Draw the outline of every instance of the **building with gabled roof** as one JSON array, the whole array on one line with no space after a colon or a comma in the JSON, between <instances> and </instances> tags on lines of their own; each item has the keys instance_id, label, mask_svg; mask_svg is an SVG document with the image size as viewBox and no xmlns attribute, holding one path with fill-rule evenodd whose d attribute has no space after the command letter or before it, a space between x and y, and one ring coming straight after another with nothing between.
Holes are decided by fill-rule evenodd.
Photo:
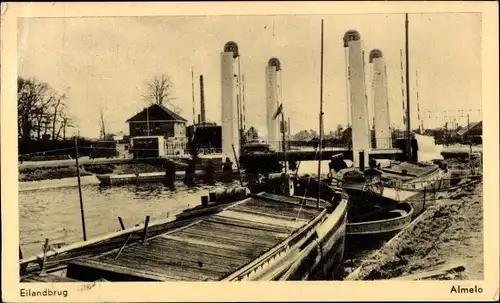
<instances>
[{"instance_id":1,"label":"building with gabled roof","mask_svg":"<svg viewBox=\"0 0 500 303\"><path fill-rule=\"evenodd\" d=\"M482 135L482 121L478 122L472 122L465 126L459 129L457 129L457 135L462 136L468 136L470 135L475 136Z\"/></svg>"},{"instance_id":2,"label":"building with gabled roof","mask_svg":"<svg viewBox=\"0 0 500 303\"><path fill-rule=\"evenodd\" d=\"M126 121L129 125L129 133L131 138L142 136L162 136L165 138L167 154L183 154L186 148L187 139L186 134L186 126L187 120L178 114L167 108L165 105L153 104L146 108L145 108Z\"/></svg>"}]
</instances>

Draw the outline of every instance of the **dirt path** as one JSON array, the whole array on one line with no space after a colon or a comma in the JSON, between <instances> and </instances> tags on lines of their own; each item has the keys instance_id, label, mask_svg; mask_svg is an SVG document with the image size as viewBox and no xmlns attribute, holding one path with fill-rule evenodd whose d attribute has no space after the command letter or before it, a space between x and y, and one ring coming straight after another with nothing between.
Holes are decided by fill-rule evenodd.
<instances>
[{"instance_id":1,"label":"dirt path","mask_svg":"<svg viewBox=\"0 0 500 303\"><path fill-rule=\"evenodd\" d=\"M458 274L449 274L438 279L483 279L484 272L483 239L483 193L482 182L479 183L462 188L436 201L434 205L429 207L421 221L412 228L406 231L389 245L385 247L370 260L366 261L361 269L356 274L356 279L367 280L387 279L434 270L445 264L456 264L465 266L465 272Z\"/></svg>"}]
</instances>

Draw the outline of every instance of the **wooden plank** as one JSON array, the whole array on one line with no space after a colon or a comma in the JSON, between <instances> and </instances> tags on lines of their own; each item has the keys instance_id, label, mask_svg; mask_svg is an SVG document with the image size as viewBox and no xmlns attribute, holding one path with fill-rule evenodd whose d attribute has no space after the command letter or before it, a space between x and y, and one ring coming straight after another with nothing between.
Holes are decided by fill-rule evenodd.
<instances>
[{"instance_id":1,"label":"wooden plank","mask_svg":"<svg viewBox=\"0 0 500 303\"><path fill-rule=\"evenodd\" d=\"M267 234L267 236L264 232L258 233L246 233L242 232L236 228L232 231L220 225L212 223L212 225L197 226L184 231L190 233L194 233L211 237L214 237L214 240L221 238L224 239L233 239L241 242L242 243L247 243L252 244L256 243L268 246L270 245L273 246L280 242L284 238L276 238L271 234Z\"/></svg>"},{"instance_id":2,"label":"wooden plank","mask_svg":"<svg viewBox=\"0 0 500 303\"><path fill-rule=\"evenodd\" d=\"M231 251L237 251L241 249L241 246L233 245L227 243L223 243L211 241L207 240L208 239L199 238L195 236L190 238L188 233L186 237L184 233L183 235L167 235L160 237L162 238L174 240L184 242L188 244L197 245L201 245L208 246L220 249L223 249Z\"/></svg>"},{"instance_id":3,"label":"wooden plank","mask_svg":"<svg viewBox=\"0 0 500 303\"><path fill-rule=\"evenodd\" d=\"M146 264L152 265L157 270L175 273L178 275L189 277L194 277L193 273L186 273L189 272L200 272L195 274L197 276L201 274L205 276L204 278L209 278L213 280L215 276L220 276L232 272L235 268L239 267L242 262L240 261L231 263L225 262L221 262L219 258L214 258L207 255L202 258L195 256L189 256L178 254L174 254L171 250L164 251L167 253L162 255L162 251L155 250L157 251L151 251L146 255L137 254L137 252L128 252L127 258L139 266ZM141 264L137 264L139 260ZM177 273L177 271L181 271L181 273Z\"/></svg>"},{"instance_id":4,"label":"wooden plank","mask_svg":"<svg viewBox=\"0 0 500 303\"><path fill-rule=\"evenodd\" d=\"M37 275L30 276L21 280L21 282L79 282L76 280L72 279L62 276L51 274L41 276Z\"/></svg>"},{"instance_id":5,"label":"wooden plank","mask_svg":"<svg viewBox=\"0 0 500 303\"><path fill-rule=\"evenodd\" d=\"M230 250L209 246L191 245L185 242L170 241L163 245L168 246L175 245L184 248L189 251L200 252L210 255L220 256L235 259L242 259L243 261L247 261L259 255L261 251L265 251L270 246L257 243L253 243L241 242L237 240L229 238L215 238L209 235L202 235L185 231L182 236L190 236L196 239L202 239L206 241L211 241L224 244L229 244L234 246L238 245L240 247L236 250Z\"/></svg>"},{"instance_id":6,"label":"wooden plank","mask_svg":"<svg viewBox=\"0 0 500 303\"><path fill-rule=\"evenodd\" d=\"M289 197L271 194L269 193L263 193L263 194L258 195L264 199L261 200L267 201L271 203L291 204L295 206L300 206L308 210L317 212L326 207L330 205L329 203L322 200L320 200L320 209L317 208L317 199L309 197L303 197L295 196Z\"/></svg>"},{"instance_id":7,"label":"wooden plank","mask_svg":"<svg viewBox=\"0 0 500 303\"><path fill-rule=\"evenodd\" d=\"M286 219L293 220L296 218L309 221L310 220L317 216L317 214L311 213L307 213L301 210L294 211L283 209L282 210L264 206L255 206L239 205L236 207L232 208L232 210L258 214L261 214L265 216L269 216Z\"/></svg>"},{"instance_id":8,"label":"wooden plank","mask_svg":"<svg viewBox=\"0 0 500 303\"><path fill-rule=\"evenodd\" d=\"M249 237L244 235L238 234L223 234L215 230L190 230L184 232L191 233L199 235L210 239L210 237L214 241L222 241L222 242L226 241L237 242L242 245L249 247L261 247L270 248L280 242L272 239L266 239L262 237Z\"/></svg>"},{"instance_id":9,"label":"wooden plank","mask_svg":"<svg viewBox=\"0 0 500 303\"><path fill-rule=\"evenodd\" d=\"M197 226L200 228L205 228L210 229L219 230L224 233L234 233L252 236L266 237L271 239L275 239L276 241L280 241L287 237L288 237L289 233L283 233L271 231L264 231L251 228L247 227L235 226L223 223L207 221L204 221Z\"/></svg>"},{"instance_id":10,"label":"wooden plank","mask_svg":"<svg viewBox=\"0 0 500 303\"><path fill-rule=\"evenodd\" d=\"M263 207L271 209L277 212L290 213L295 214L299 212L307 213L316 216L321 212L322 208L313 208L309 206L305 205L296 204L290 201L276 201L264 199L254 199L242 204L237 206L256 207ZM287 198L293 198L292 196Z\"/></svg>"},{"instance_id":11,"label":"wooden plank","mask_svg":"<svg viewBox=\"0 0 500 303\"><path fill-rule=\"evenodd\" d=\"M262 224L272 225L276 225L290 228L291 229L297 229L308 223L308 221L298 219L296 223L295 220L290 220L282 219L267 217L260 215L253 214L240 212L231 210L225 210L216 216L222 217L240 220L244 220Z\"/></svg>"},{"instance_id":12,"label":"wooden plank","mask_svg":"<svg viewBox=\"0 0 500 303\"><path fill-rule=\"evenodd\" d=\"M95 260L86 258L88 259L75 260L71 262L69 266L74 265L82 267L94 268L106 272L111 272L133 277L139 277L144 278L150 280L159 281L163 281L174 280L164 275L159 275L154 272L152 272L130 268L127 266L120 265L120 260L114 261L111 257L108 262L103 262L103 260Z\"/></svg>"},{"instance_id":13,"label":"wooden plank","mask_svg":"<svg viewBox=\"0 0 500 303\"><path fill-rule=\"evenodd\" d=\"M168 266L164 267L160 266L159 263L152 259L142 256L130 255L128 254L115 261L108 256L102 258L96 261L98 261L103 264L105 272L107 267L113 268L113 273L115 268L116 267L125 268L131 272L130 276L141 276L133 273L147 273L157 278L158 281L187 281L207 279L205 275L198 273L191 273L184 269L184 270Z\"/></svg>"},{"instance_id":14,"label":"wooden plank","mask_svg":"<svg viewBox=\"0 0 500 303\"><path fill-rule=\"evenodd\" d=\"M211 222L222 223L233 226L247 227L259 230L274 232L282 233L286 233L290 234L294 229L287 227L277 225L254 222L246 220L241 220L229 217L223 216L215 215L204 221Z\"/></svg>"},{"instance_id":15,"label":"wooden plank","mask_svg":"<svg viewBox=\"0 0 500 303\"><path fill-rule=\"evenodd\" d=\"M161 257L177 256L182 259L197 261L201 261L208 259L206 262L216 262L229 263L234 262L238 263L245 262L251 259L251 257L243 256L239 256L233 251L207 246L194 245L181 241L170 239L158 238L154 246L148 247L153 251L157 251L163 254Z\"/></svg>"},{"instance_id":16,"label":"wooden plank","mask_svg":"<svg viewBox=\"0 0 500 303\"><path fill-rule=\"evenodd\" d=\"M286 202L281 202L269 200L262 200L260 201L250 201L243 204L239 204L249 207L263 207L282 212L289 212L293 214L299 212L299 211L316 215L319 213L321 209L313 208L309 207L305 205L294 204Z\"/></svg>"},{"instance_id":17,"label":"wooden plank","mask_svg":"<svg viewBox=\"0 0 500 303\"><path fill-rule=\"evenodd\" d=\"M198 264L198 262L202 262L202 264L212 264L221 268L222 271L225 268L229 269L234 267L235 264L238 265L243 262L247 262L251 258L241 258L239 259L232 256L222 255L214 253L207 253L198 247L198 251L191 246L189 250L182 247L174 247L157 245L154 247L150 247L144 254L144 250L139 249L127 251L128 254L138 255L142 255L167 262L173 259L183 260L192 262L194 264ZM165 240L165 242L175 243L174 240Z\"/></svg>"},{"instance_id":18,"label":"wooden plank","mask_svg":"<svg viewBox=\"0 0 500 303\"><path fill-rule=\"evenodd\" d=\"M260 251L267 249L261 245L257 244L241 243L238 241L230 239L213 239L212 237L205 235L201 235L193 233L183 233L181 234L176 234L175 236L180 238L184 246L188 247L188 245L194 245L193 249L204 249L205 252L212 254L230 257L238 259L243 258L245 261L249 258L253 258L257 257L260 253ZM203 244L190 244L197 241L199 241L216 243L216 245L208 245L200 246ZM225 248L229 246L232 248ZM176 238L171 240L177 240Z\"/></svg>"},{"instance_id":19,"label":"wooden plank","mask_svg":"<svg viewBox=\"0 0 500 303\"><path fill-rule=\"evenodd\" d=\"M157 256L148 255L132 254L128 253L118 260L114 265L118 265L125 266L131 269L142 270L166 277L172 280L191 280L193 281L218 280L220 276L224 275L224 273L218 272L204 268L187 267L173 261L168 262L153 257ZM100 261L111 261L109 258Z\"/></svg>"}]
</instances>

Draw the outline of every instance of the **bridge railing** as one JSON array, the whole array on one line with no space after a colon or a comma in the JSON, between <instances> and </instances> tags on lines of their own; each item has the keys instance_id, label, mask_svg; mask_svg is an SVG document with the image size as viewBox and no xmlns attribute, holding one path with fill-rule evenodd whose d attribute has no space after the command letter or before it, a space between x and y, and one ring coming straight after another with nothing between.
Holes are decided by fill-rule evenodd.
<instances>
[{"instance_id":1,"label":"bridge railing","mask_svg":"<svg viewBox=\"0 0 500 303\"><path fill-rule=\"evenodd\" d=\"M319 140L291 140L285 142L285 146L287 150L299 149L304 148L317 148L319 145ZM328 139L324 139L322 146L324 148L350 148L350 142L337 140ZM282 150L282 141L264 141L272 146L279 146L280 150Z\"/></svg>"},{"instance_id":2,"label":"bridge railing","mask_svg":"<svg viewBox=\"0 0 500 303\"><path fill-rule=\"evenodd\" d=\"M372 145L372 148L381 149L392 149L397 147L396 140L396 138L390 137L384 137L378 138L372 137L371 141Z\"/></svg>"}]
</instances>

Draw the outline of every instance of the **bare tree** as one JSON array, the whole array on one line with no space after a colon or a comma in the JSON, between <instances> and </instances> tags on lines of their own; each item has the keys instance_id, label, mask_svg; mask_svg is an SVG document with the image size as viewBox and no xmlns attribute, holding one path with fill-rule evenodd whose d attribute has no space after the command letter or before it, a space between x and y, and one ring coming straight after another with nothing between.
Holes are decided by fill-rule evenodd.
<instances>
[{"instance_id":1,"label":"bare tree","mask_svg":"<svg viewBox=\"0 0 500 303\"><path fill-rule=\"evenodd\" d=\"M28 141L34 133L36 139L47 138L58 139L57 130L58 124L62 124L61 115L65 116L64 112L67 108L64 102L66 95L59 95L49 84L38 81L34 79L26 79L19 77L17 82L18 112L18 135Z\"/></svg>"},{"instance_id":2,"label":"bare tree","mask_svg":"<svg viewBox=\"0 0 500 303\"><path fill-rule=\"evenodd\" d=\"M144 98L148 103L152 103L165 106L177 113L180 113L180 109L171 102L176 99L173 96L173 84L170 78L167 74L163 73L160 75L156 76L147 83L147 92Z\"/></svg>"},{"instance_id":3,"label":"bare tree","mask_svg":"<svg viewBox=\"0 0 500 303\"><path fill-rule=\"evenodd\" d=\"M19 130L18 128L19 135L25 138L30 138L33 130L35 131L38 139L40 139L47 117L49 114L50 103L53 101L53 97L51 89L49 85L45 83L40 83L33 79L28 79L18 78L17 85L18 83L18 122Z\"/></svg>"},{"instance_id":4,"label":"bare tree","mask_svg":"<svg viewBox=\"0 0 500 303\"><path fill-rule=\"evenodd\" d=\"M60 111L58 117L59 125L57 133L55 135L54 139L58 139L61 138L61 131L62 133L62 139L66 141L66 132L68 128L74 127L72 118L68 117L66 113L64 111Z\"/></svg>"},{"instance_id":5,"label":"bare tree","mask_svg":"<svg viewBox=\"0 0 500 303\"><path fill-rule=\"evenodd\" d=\"M63 95L57 96L54 101L53 103L52 124L52 137L55 141L58 137L58 133L56 133L56 124L61 122L60 119L60 112L64 111L66 105L64 101L66 97L63 93Z\"/></svg>"}]
</instances>

